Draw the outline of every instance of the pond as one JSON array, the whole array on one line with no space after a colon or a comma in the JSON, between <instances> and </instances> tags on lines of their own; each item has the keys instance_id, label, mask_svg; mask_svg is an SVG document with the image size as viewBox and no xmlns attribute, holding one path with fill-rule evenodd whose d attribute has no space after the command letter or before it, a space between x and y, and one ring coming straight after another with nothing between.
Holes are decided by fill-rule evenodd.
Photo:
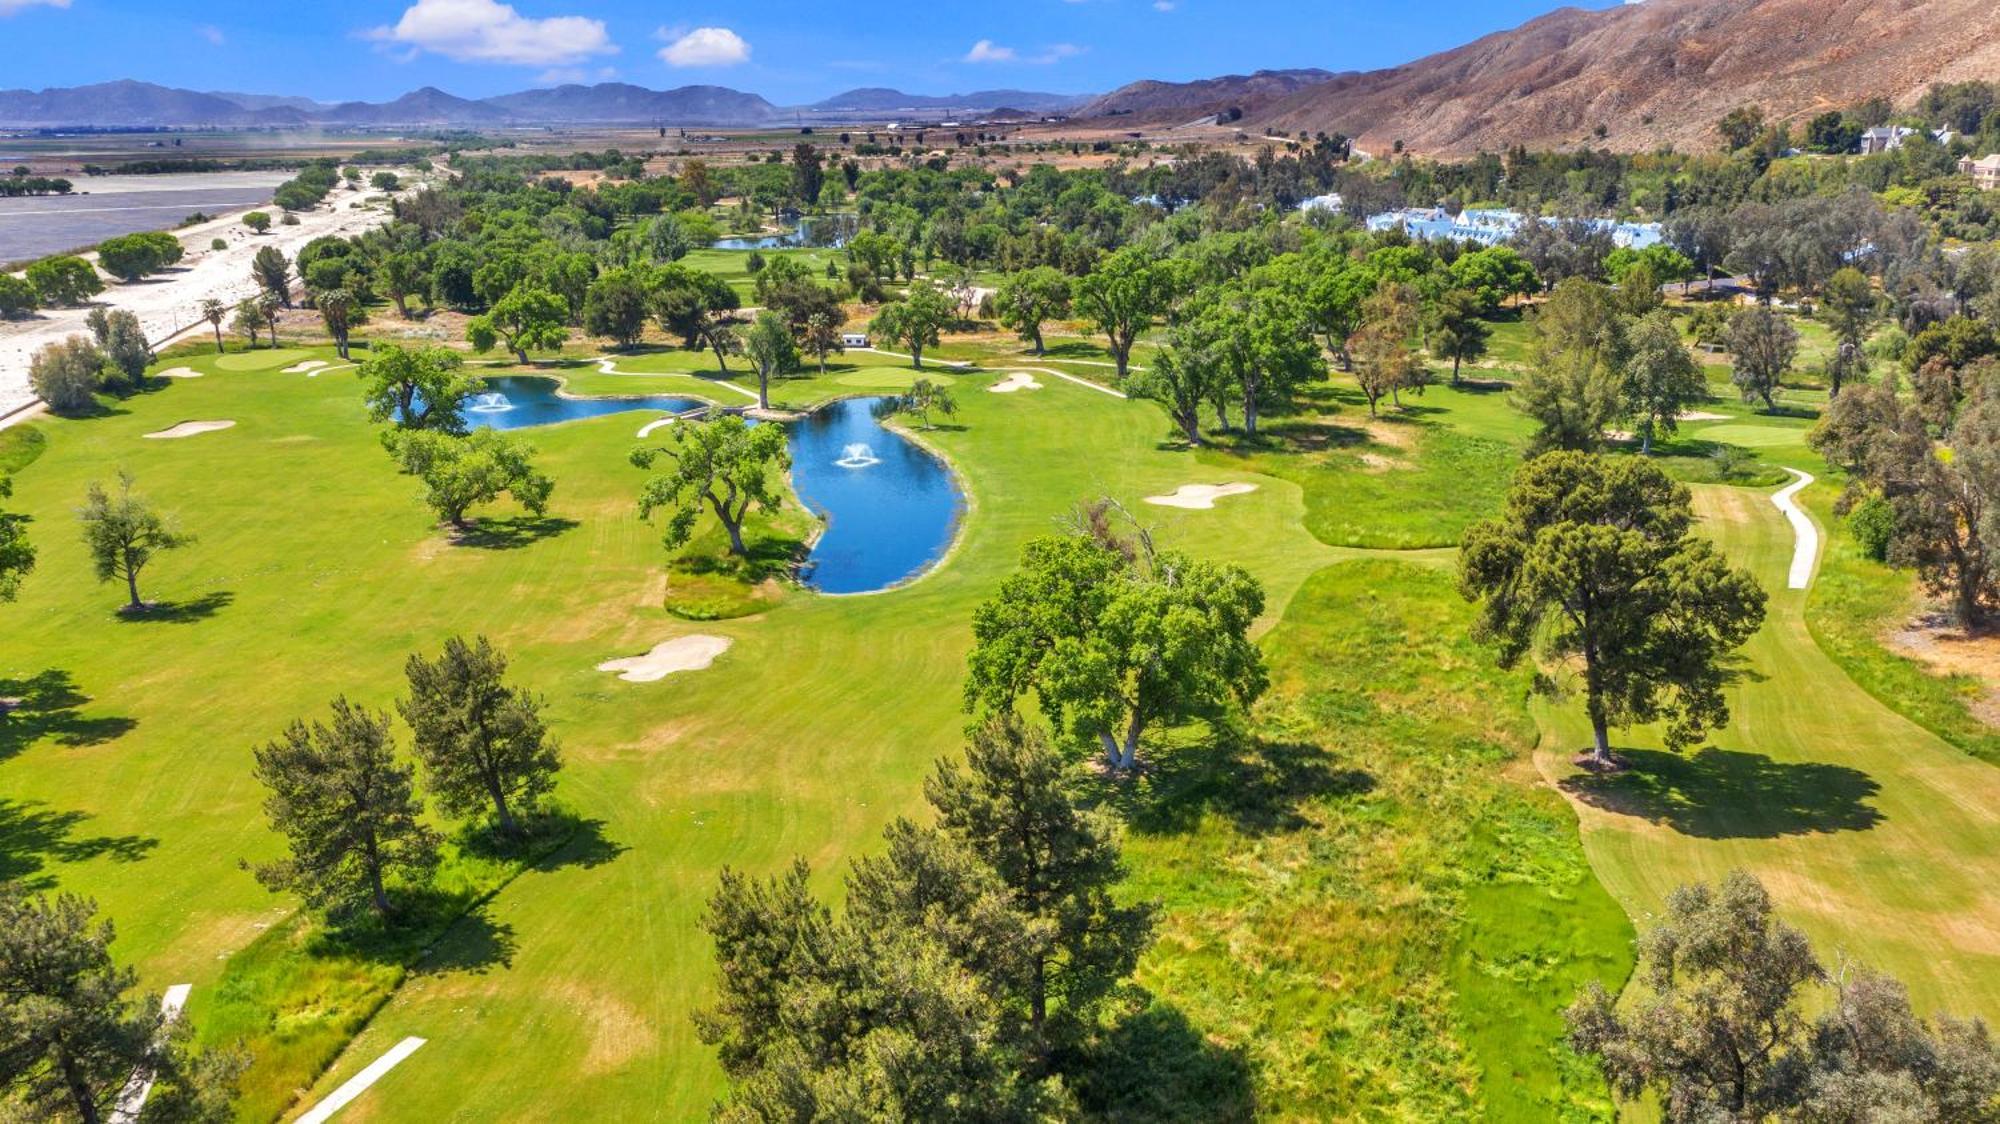
<instances>
[{"instance_id":1,"label":"pond","mask_svg":"<svg viewBox=\"0 0 2000 1124\"><path fill-rule=\"evenodd\" d=\"M883 398L854 398L835 402L788 426L794 486L805 503L828 524L809 556L802 575L807 584L828 594L878 591L919 575L940 561L952 542L965 502L951 468L901 434L884 427L874 415Z\"/></svg>"},{"instance_id":2,"label":"pond","mask_svg":"<svg viewBox=\"0 0 2000 1124\"><path fill-rule=\"evenodd\" d=\"M964 510L964 499L951 468L907 438L883 426L874 413L888 399L871 397L840 400L787 425L792 484L803 501L826 525L801 570L801 579L812 588L835 594L871 592L914 578L937 563L949 548ZM529 375L488 378L489 392L477 397L465 413L468 424L508 431L609 414L639 411L680 413L705 404L697 399L663 395L622 398L582 398L561 396L557 380Z\"/></svg>"},{"instance_id":3,"label":"pond","mask_svg":"<svg viewBox=\"0 0 2000 1124\"><path fill-rule=\"evenodd\" d=\"M774 235L726 237L714 242L712 248L720 250L766 250L809 247L838 249L844 247L855 231L857 220L854 215L829 215L800 218L792 231Z\"/></svg>"},{"instance_id":4,"label":"pond","mask_svg":"<svg viewBox=\"0 0 2000 1124\"><path fill-rule=\"evenodd\" d=\"M465 411L465 420L471 426L503 430L519 429L605 415L639 411L681 413L707 404L700 399L659 394L628 397L572 397L561 395L558 380L533 376L506 376L486 379L489 392L475 396Z\"/></svg>"}]
</instances>

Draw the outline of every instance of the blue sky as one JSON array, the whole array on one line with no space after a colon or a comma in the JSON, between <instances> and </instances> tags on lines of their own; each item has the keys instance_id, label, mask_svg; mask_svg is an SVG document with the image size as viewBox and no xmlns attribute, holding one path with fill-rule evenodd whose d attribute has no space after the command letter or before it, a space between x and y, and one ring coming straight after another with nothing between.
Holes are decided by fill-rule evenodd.
<instances>
[{"instance_id":1,"label":"blue sky","mask_svg":"<svg viewBox=\"0 0 2000 1124\"><path fill-rule=\"evenodd\" d=\"M379 100L428 84L473 98L562 81L621 80L655 88L707 82L754 91L782 104L807 102L853 86L884 85L924 94L998 87L1096 93L1139 78L1186 79L1264 68L1317 66L1336 71L1394 65L1524 21L1560 6L1555 0L1436 0L1422 6L1376 0L1010 0L1004 4L955 0L776 0L663 4L639 0L363 0L329 4L257 0L0 0L0 87L40 88L130 77L184 87ZM1614 0L1581 0L1582 6L1607 7Z\"/></svg>"}]
</instances>

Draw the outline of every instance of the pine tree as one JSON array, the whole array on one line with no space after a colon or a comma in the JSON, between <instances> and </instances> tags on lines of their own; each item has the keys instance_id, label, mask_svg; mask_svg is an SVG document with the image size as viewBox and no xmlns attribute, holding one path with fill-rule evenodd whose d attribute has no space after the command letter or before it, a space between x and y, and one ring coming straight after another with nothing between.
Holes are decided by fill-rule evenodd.
<instances>
[{"instance_id":1,"label":"pine tree","mask_svg":"<svg viewBox=\"0 0 2000 1124\"><path fill-rule=\"evenodd\" d=\"M427 786L446 815L469 816L490 805L502 832L512 837L522 834L516 813L532 809L552 788L561 760L542 720L540 698L503 682L508 661L481 635L472 645L454 636L434 661L412 653L405 666L411 694L397 708L415 734L415 753L424 766Z\"/></svg>"}]
</instances>

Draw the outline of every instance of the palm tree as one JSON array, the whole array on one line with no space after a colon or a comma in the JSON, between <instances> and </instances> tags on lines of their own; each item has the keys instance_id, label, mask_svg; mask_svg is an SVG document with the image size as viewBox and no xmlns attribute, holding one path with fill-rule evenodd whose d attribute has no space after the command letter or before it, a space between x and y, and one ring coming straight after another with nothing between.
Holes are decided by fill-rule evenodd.
<instances>
[{"instance_id":1,"label":"palm tree","mask_svg":"<svg viewBox=\"0 0 2000 1124\"><path fill-rule=\"evenodd\" d=\"M324 322L335 343L337 353L341 360L348 361L348 335L357 303L351 291L345 288L336 288L315 293L315 301Z\"/></svg>"},{"instance_id":2,"label":"palm tree","mask_svg":"<svg viewBox=\"0 0 2000 1124\"><path fill-rule=\"evenodd\" d=\"M219 300L210 297L201 303L201 316L210 323L214 332L217 351L220 355L224 350L222 327L224 320L228 314L228 308Z\"/></svg>"}]
</instances>

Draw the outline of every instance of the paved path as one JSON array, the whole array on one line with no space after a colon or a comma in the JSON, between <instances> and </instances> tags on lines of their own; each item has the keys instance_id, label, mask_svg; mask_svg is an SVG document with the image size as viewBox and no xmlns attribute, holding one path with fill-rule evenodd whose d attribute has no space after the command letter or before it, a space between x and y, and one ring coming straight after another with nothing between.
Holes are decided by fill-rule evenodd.
<instances>
[{"instance_id":1,"label":"paved path","mask_svg":"<svg viewBox=\"0 0 2000 1124\"><path fill-rule=\"evenodd\" d=\"M424 1038L406 1037L379 1058L340 1086L325 1099L297 1119L296 1124L323 1124L344 1107L427 1042Z\"/></svg>"},{"instance_id":2,"label":"paved path","mask_svg":"<svg viewBox=\"0 0 2000 1124\"><path fill-rule=\"evenodd\" d=\"M677 374L692 378L697 378L697 381L721 386L754 400L760 400L757 393L733 382L723 379L700 378L683 372L638 372L622 371L616 368L614 360L608 357L600 357L595 361L600 372L604 374L635 377L645 377L649 375L672 375Z\"/></svg>"},{"instance_id":3,"label":"paved path","mask_svg":"<svg viewBox=\"0 0 2000 1124\"><path fill-rule=\"evenodd\" d=\"M113 1110L108 1117L110 1124L136 1124L155 1082L155 1074L150 1066L143 1066L134 1072L120 1093ZM168 987L161 998L162 1030L170 1027L178 1018L184 1008L191 989L190 984L178 984Z\"/></svg>"},{"instance_id":4,"label":"paved path","mask_svg":"<svg viewBox=\"0 0 2000 1124\"><path fill-rule=\"evenodd\" d=\"M1794 553L1790 567L1788 585L1790 589L1803 590L1809 586L1818 556L1820 536L1816 524L1794 501L1794 497L1805 488L1815 482L1815 477L1799 470L1788 469L1798 479L1772 496L1773 502L1786 517L1794 531L1795 541Z\"/></svg>"},{"instance_id":5,"label":"paved path","mask_svg":"<svg viewBox=\"0 0 2000 1124\"><path fill-rule=\"evenodd\" d=\"M1016 366L1009 365L997 368L1004 371L1021 370L1044 374L1094 390L1119 399L1129 399L1126 393L1085 378L1049 368Z\"/></svg>"}]
</instances>

